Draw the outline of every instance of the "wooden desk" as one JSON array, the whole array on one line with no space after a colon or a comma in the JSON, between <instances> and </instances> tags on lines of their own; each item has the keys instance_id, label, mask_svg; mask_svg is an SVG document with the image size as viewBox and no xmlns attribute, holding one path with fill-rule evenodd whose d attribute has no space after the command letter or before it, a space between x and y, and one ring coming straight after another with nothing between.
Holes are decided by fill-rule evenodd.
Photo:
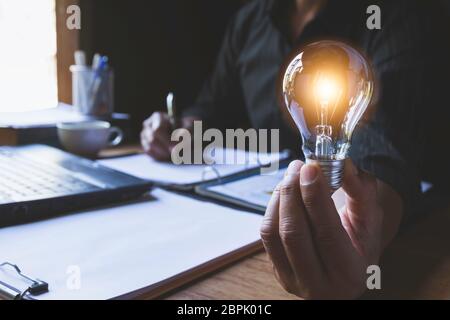
<instances>
[{"instance_id":1,"label":"wooden desk","mask_svg":"<svg viewBox=\"0 0 450 320\"><path fill-rule=\"evenodd\" d=\"M450 207L427 217L398 236L386 250L381 263L382 281L381 279L382 290L368 292L361 298L366 299L450 299ZM278 284L274 278L271 265L263 251L252 256L243 259L226 268L176 290L162 297L164 299L298 299L285 292Z\"/></svg>"},{"instance_id":2,"label":"wooden desk","mask_svg":"<svg viewBox=\"0 0 450 320\"><path fill-rule=\"evenodd\" d=\"M398 235L385 252L381 264L382 277L381 282L382 289L366 293L362 298L367 299L450 299L450 205L424 217ZM297 299L296 297L285 292L274 278L271 264L262 250L260 252L236 262L229 266L173 291L161 297L163 299ZM128 152L136 149L127 147L122 150ZM140 298L145 299L145 295Z\"/></svg>"}]
</instances>

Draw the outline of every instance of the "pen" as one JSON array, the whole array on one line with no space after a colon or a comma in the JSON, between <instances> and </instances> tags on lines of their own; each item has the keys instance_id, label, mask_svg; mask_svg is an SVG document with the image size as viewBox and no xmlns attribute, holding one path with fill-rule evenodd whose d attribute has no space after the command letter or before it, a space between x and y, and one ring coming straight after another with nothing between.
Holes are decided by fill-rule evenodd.
<instances>
[{"instance_id":1,"label":"pen","mask_svg":"<svg viewBox=\"0 0 450 320\"><path fill-rule=\"evenodd\" d=\"M92 69L94 69L94 70L98 68L101 60L101 55L97 53L95 54L94 54L92 62Z\"/></svg>"},{"instance_id":2,"label":"pen","mask_svg":"<svg viewBox=\"0 0 450 320\"><path fill-rule=\"evenodd\" d=\"M168 93L166 100L167 111L169 118L169 120L172 126L172 128L176 128L177 121L176 117L176 113L175 98L173 93L171 92Z\"/></svg>"},{"instance_id":3,"label":"pen","mask_svg":"<svg viewBox=\"0 0 450 320\"><path fill-rule=\"evenodd\" d=\"M102 82L102 75L103 71L107 68L108 58L109 57L103 56L99 59L98 67L94 70L94 76L92 84L89 93L89 95L91 99L91 105L92 107L95 103L96 97L98 93L98 91Z\"/></svg>"}]
</instances>

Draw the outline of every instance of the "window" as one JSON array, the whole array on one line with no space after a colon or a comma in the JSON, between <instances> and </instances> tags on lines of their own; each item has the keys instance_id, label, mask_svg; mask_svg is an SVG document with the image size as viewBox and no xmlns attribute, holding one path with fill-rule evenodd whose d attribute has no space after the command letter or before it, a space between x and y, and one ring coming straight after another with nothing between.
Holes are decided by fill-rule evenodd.
<instances>
[{"instance_id":1,"label":"window","mask_svg":"<svg viewBox=\"0 0 450 320\"><path fill-rule=\"evenodd\" d=\"M1 43L0 52L0 112L26 111L54 107L57 103L57 75L56 52L56 23L55 0L0 0L0 39Z\"/></svg>"}]
</instances>

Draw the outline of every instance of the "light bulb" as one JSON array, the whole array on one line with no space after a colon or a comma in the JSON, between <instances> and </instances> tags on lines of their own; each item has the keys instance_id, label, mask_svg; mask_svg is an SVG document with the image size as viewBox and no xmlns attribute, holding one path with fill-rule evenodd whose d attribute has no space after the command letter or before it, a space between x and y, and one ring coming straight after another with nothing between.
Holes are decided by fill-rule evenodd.
<instances>
[{"instance_id":1,"label":"light bulb","mask_svg":"<svg viewBox=\"0 0 450 320\"><path fill-rule=\"evenodd\" d=\"M283 98L290 113L301 134L303 143L302 148L307 163L317 163L321 168L333 192L339 188L342 182L344 161L348 156L353 131L367 108L371 100L374 86L372 72L367 61L358 51L346 44L335 41L321 41L309 45L303 48L288 65L283 80Z\"/></svg>"}]
</instances>

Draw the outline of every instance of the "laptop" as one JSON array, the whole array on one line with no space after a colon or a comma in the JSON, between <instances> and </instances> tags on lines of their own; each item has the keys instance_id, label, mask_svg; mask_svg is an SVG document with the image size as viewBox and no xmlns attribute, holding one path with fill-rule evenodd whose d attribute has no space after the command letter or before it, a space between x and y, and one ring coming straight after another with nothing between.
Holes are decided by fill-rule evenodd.
<instances>
[{"instance_id":1,"label":"laptop","mask_svg":"<svg viewBox=\"0 0 450 320\"><path fill-rule=\"evenodd\" d=\"M0 147L0 227L34 221L90 207L124 201L139 197L150 190L152 186L150 182L102 166L96 162L75 156L52 147L41 145L29 145L18 147Z\"/></svg>"}]
</instances>

